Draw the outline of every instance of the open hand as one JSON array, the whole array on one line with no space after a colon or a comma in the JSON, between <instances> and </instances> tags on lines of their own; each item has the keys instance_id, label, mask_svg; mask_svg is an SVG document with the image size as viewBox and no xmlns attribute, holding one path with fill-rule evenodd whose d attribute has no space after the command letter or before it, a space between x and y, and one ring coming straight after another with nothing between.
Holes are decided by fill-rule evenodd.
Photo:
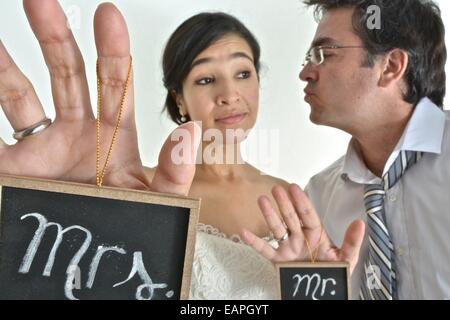
<instances>
[{"instance_id":1,"label":"open hand","mask_svg":"<svg viewBox=\"0 0 450 320\"><path fill-rule=\"evenodd\" d=\"M91 105L83 58L71 31L68 27L64 12L56 0L24 0L23 5L31 27L40 44L45 61L49 69L56 117L53 123L41 132L27 137L13 145L6 145L0 138L0 173L7 174L90 183L95 183L96 129L96 122ZM162 148L153 181L148 181L139 154L135 121L133 83L131 75L123 111L121 123L108 168L104 180L104 185L141 189L187 195L195 172L195 160L192 164L174 165L171 160L171 152L175 143L168 139ZM101 150L100 164L103 164L112 136L120 103L120 98L128 72L130 60L130 42L126 24L124 18L114 5L106 3L100 5L95 13L94 22L95 42L98 54L99 74L102 81ZM19 69L0 40L0 102L7 118L15 131L19 131L29 127L45 118L44 110L30 82ZM191 133L191 152L195 156L199 141L193 131L198 129L194 123L187 123L181 127Z\"/></svg>"},{"instance_id":2,"label":"open hand","mask_svg":"<svg viewBox=\"0 0 450 320\"><path fill-rule=\"evenodd\" d=\"M282 241L278 240L279 246L276 250L267 242L247 230L241 232L242 239L255 250L265 257L273 262L304 261L310 261L312 254L314 260L317 253L317 261L330 262L349 262L351 273L357 263L365 231L365 223L361 220L356 220L347 229L342 247L338 248L330 239L323 228L320 219L307 195L296 184L289 186L289 195L284 188L277 186L271 190L282 216L282 219L274 209L269 199L265 196L261 196L258 200L259 207L271 231L276 239L286 239ZM311 251L307 248L309 243Z\"/></svg>"}]
</instances>

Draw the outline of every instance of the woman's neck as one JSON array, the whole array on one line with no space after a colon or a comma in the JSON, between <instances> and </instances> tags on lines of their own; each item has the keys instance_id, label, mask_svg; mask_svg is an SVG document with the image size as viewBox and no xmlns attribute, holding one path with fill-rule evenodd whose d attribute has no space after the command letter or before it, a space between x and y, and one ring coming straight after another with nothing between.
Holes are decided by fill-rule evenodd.
<instances>
[{"instance_id":1,"label":"woman's neck","mask_svg":"<svg viewBox=\"0 0 450 320\"><path fill-rule=\"evenodd\" d=\"M235 180L243 175L248 165L243 160L240 147L240 143L228 144L220 145L204 144L202 150L203 162L197 165L195 179L207 180L212 179L217 180L230 181Z\"/></svg>"}]
</instances>

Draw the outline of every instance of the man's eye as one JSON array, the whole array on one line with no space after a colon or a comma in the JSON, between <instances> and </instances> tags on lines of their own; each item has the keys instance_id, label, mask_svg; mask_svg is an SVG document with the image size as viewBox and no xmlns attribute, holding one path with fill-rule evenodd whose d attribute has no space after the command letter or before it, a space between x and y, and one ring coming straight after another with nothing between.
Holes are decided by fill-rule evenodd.
<instances>
[{"instance_id":1,"label":"man's eye","mask_svg":"<svg viewBox=\"0 0 450 320\"><path fill-rule=\"evenodd\" d=\"M210 77L206 77L196 81L196 84L201 85L206 85L214 82L214 79Z\"/></svg>"},{"instance_id":2,"label":"man's eye","mask_svg":"<svg viewBox=\"0 0 450 320\"><path fill-rule=\"evenodd\" d=\"M242 79L246 79L250 77L251 74L250 71L243 71L238 74L238 78Z\"/></svg>"}]
</instances>

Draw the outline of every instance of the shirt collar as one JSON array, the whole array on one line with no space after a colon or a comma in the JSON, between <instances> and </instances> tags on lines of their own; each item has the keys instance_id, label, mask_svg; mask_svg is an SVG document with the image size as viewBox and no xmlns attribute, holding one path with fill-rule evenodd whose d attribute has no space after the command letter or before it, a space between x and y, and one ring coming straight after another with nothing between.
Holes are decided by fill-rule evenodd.
<instances>
[{"instance_id":1,"label":"shirt collar","mask_svg":"<svg viewBox=\"0 0 450 320\"><path fill-rule=\"evenodd\" d=\"M439 154L441 153L445 124L445 113L427 98L422 98L415 108L411 117L400 139L386 163L383 174L388 171L390 167L402 150L417 151ZM380 182L380 178L375 176L366 166L362 160L352 138L349 144L345 158L342 178L349 179L355 182L364 184Z\"/></svg>"}]
</instances>

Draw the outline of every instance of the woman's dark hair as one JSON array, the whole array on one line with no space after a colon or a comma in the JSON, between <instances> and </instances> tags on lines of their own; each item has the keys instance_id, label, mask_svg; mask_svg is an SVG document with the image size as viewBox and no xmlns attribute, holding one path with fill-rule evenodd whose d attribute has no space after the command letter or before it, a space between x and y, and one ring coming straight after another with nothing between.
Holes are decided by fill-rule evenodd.
<instances>
[{"instance_id":1,"label":"woman's dark hair","mask_svg":"<svg viewBox=\"0 0 450 320\"><path fill-rule=\"evenodd\" d=\"M234 34L239 36L247 42L252 51L255 69L259 74L260 62L260 48L257 40L247 28L236 18L228 14L218 12L216 13L200 13L190 18L181 24L170 37L164 51L162 64L164 77L163 80L167 93L164 110L167 110L170 117L176 124L181 124L181 116L179 113L178 107L172 95L172 89L178 94L182 94L182 83L190 72L192 63L198 54L223 37L229 34ZM188 114L186 117L188 121L190 120Z\"/></svg>"},{"instance_id":2,"label":"woman's dark hair","mask_svg":"<svg viewBox=\"0 0 450 320\"><path fill-rule=\"evenodd\" d=\"M404 101L416 105L421 98L427 97L442 109L446 88L446 82L445 65L447 56L445 42L445 31L439 7L432 0L303 0L306 5L315 7L316 18L330 10L341 8L354 8L353 27L356 33L362 40L368 52L365 66L372 67L377 56L383 55L396 48L404 50L408 53L409 62L404 78L407 85L407 91L404 95ZM380 27L369 27L374 8L380 12Z\"/></svg>"}]
</instances>

